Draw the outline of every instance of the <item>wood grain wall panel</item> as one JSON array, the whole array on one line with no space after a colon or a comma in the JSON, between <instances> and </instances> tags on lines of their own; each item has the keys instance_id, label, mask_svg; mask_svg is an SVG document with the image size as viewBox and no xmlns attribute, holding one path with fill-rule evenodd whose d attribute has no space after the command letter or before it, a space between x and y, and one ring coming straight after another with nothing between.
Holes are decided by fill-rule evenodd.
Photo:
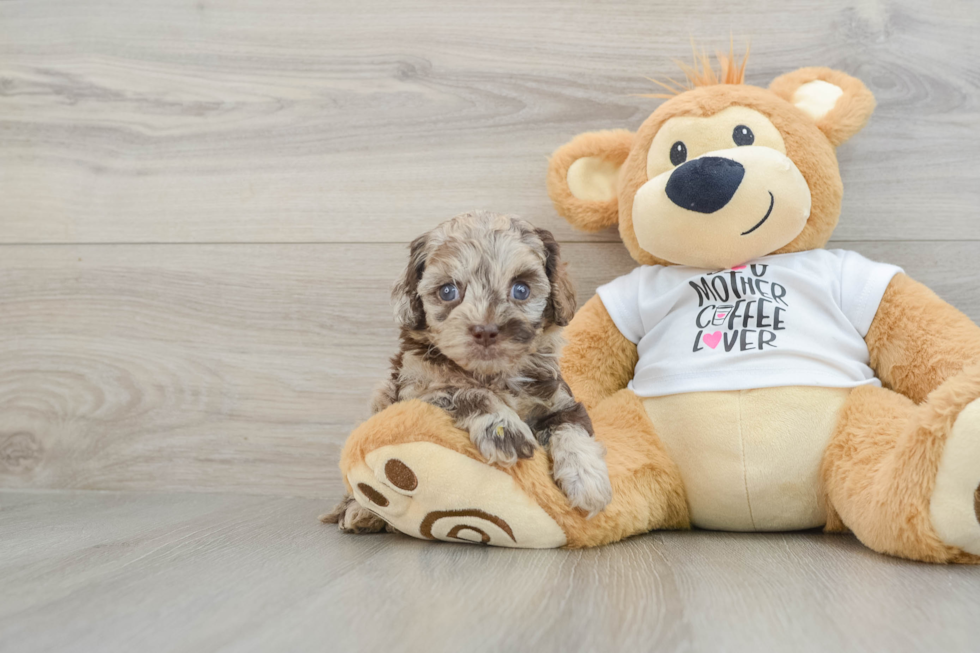
<instances>
[{"instance_id":1,"label":"wood grain wall panel","mask_svg":"<svg viewBox=\"0 0 980 653\"><path fill-rule=\"evenodd\" d=\"M853 240L980 239L980 160L980 98L978 73L980 14L971 2L766 1L720 6L707 0L681 3L591 2L322 2L318 0L105 3L73 0L16 0L0 3L0 243L195 242L406 242L435 221L475 207L518 213L554 230L562 241L615 240L613 231L591 236L572 231L555 214L543 188L547 155L580 131L636 127L660 101L635 95L659 90L643 78L678 75L673 59L689 57L691 35L710 49L751 40L750 83L765 85L778 74L807 64L837 67L862 78L877 95L880 107L866 131L839 150L847 190L839 238Z\"/></svg>"}]
</instances>

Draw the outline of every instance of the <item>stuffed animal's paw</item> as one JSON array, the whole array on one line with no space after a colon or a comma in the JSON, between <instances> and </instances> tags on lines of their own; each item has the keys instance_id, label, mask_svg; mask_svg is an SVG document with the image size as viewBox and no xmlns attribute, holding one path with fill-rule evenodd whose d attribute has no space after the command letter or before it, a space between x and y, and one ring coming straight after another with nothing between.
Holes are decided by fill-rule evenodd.
<instances>
[{"instance_id":1,"label":"stuffed animal's paw","mask_svg":"<svg viewBox=\"0 0 980 653\"><path fill-rule=\"evenodd\" d=\"M429 442L408 442L379 448L367 453L361 461L353 464L346 475L355 499L401 532L422 539L470 542L509 547L538 548L560 547L566 543L565 534L555 521L521 489L509 474L467 456Z\"/></svg>"},{"instance_id":2,"label":"stuffed animal's paw","mask_svg":"<svg viewBox=\"0 0 980 653\"><path fill-rule=\"evenodd\" d=\"M946 544L957 547L971 554L980 555L980 398L968 405L959 415L947 438L939 465L930 504L930 513L936 533Z\"/></svg>"},{"instance_id":3,"label":"stuffed animal's paw","mask_svg":"<svg viewBox=\"0 0 980 653\"><path fill-rule=\"evenodd\" d=\"M469 428L471 440L488 463L506 466L515 464L518 459L527 459L533 456L536 443L533 433L527 424L514 414L500 413L490 413L473 419Z\"/></svg>"}]
</instances>

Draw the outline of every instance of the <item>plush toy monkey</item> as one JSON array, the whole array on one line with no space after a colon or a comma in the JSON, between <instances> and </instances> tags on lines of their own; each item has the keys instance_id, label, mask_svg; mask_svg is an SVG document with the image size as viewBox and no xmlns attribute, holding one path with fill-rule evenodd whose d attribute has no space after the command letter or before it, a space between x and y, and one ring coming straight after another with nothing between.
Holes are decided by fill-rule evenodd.
<instances>
[{"instance_id":1,"label":"plush toy monkey","mask_svg":"<svg viewBox=\"0 0 980 653\"><path fill-rule=\"evenodd\" d=\"M670 88L668 99L634 132L622 130L581 134L553 154L547 186L558 212L577 227L591 232L615 225L639 268L599 289L567 326L562 370L575 395L589 410L597 438L605 445L614 494L612 505L591 520L572 508L551 480L544 452L508 468L489 467L441 409L416 402L400 403L369 419L353 433L342 454L341 472L358 501L410 536L521 547L595 546L654 529L701 528L744 531L796 530L822 526L831 531L851 530L863 544L879 552L921 561L979 563L980 548L980 327L900 270L847 251L823 249L838 221L843 190L834 149L862 129L874 109L874 97L860 81L834 69L806 68L781 76L764 89L743 84L744 64L720 55L720 77L705 59L688 71L688 86Z\"/></svg>"}]
</instances>

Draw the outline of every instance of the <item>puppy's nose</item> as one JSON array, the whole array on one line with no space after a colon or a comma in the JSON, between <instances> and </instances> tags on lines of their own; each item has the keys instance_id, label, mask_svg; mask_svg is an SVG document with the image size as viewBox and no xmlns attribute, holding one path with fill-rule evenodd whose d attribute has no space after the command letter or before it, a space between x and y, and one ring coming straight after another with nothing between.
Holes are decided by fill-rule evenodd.
<instances>
[{"instance_id":1,"label":"puppy's nose","mask_svg":"<svg viewBox=\"0 0 980 653\"><path fill-rule=\"evenodd\" d=\"M725 206L735 194L745 174L744 167L739 162L726 158L709 156L691 160L676 168L670 175L665 190L668 197L679 207L701 213L713 213Z\"/></svg>"},{"instance_id":2,"label":"puppy's nose","mask_svg":"<svg viewBox=\"0 0 980 653\"><path fill-rule=\"evenodd\" d=\"M499 327L495 324L488 324L484 325L474 325L469 328L470 333L479 344L486 346L496 343L499 333Z\"/></svg>"}]
</instances>

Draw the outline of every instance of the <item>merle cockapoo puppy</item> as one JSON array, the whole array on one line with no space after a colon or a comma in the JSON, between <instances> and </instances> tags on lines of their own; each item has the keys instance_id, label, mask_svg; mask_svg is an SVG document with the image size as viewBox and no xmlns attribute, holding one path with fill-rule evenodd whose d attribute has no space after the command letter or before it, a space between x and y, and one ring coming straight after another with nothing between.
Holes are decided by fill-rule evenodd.
<instances>
[{"instance_id":1,"label":"merle cockapoo puppy","mask_svg":"<svg viewBox=\"0 0 980 653\"><path fill-rule=\"evenodd\" d=\"M576 401L560 373L561 327L567 324L575 312L574 291L552 233L515 218L486 212L460 214L411 242L409 265L391 292L400 331L401 351L393 358L390 376L378 389L371 404L373 414L401 400L419 399L447 410L490 464L511 465L521 458L531 458L537 445L545 447L552 458L552 475L572 504L593 516L611 502L612 493L604 456L604 447L594 439L592 425L584 407ZM348 496L324 519L347 532L375 532L386 528L382 520Z\"/></svg>"}]
</instances>

